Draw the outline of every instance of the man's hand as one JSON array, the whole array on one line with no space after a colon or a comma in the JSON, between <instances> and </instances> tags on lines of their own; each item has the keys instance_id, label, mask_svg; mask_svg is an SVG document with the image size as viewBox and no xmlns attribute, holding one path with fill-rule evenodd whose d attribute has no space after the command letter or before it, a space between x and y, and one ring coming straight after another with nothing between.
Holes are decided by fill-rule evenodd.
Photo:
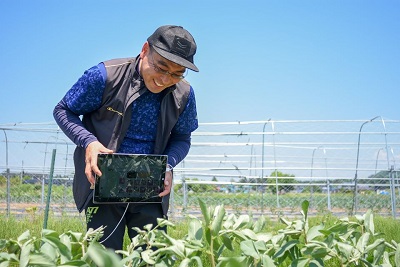
<instances>
[{"instance_id":1,"label":"man's hand","mask_svg":"<svg viewBox=\"0 0 400 267\"><path fill-rule=\"evenodd\" d=\"M102 174L97 165L97 160L99 152L100 153L113 153L113 151L103 146L100 142L96 141L94 141L87 146L85 153L85 162L86 164L85 169L85 173L89 182L93 186L95 182L95 179L94 174L101 176Z\"/></svg>"},{"instance_id":2,"label":"man's hand","mask_svg":"<svg viewBox=\"0 0 400 267\"><path fill-rule=\"evenodd\" d=\"M164 186L164 191L159 194L160 197L166 196L166 195L170 194L172 187L172 177L173 179L172 171L168 171L165 173Z\"/></svg>"}]
</instances>

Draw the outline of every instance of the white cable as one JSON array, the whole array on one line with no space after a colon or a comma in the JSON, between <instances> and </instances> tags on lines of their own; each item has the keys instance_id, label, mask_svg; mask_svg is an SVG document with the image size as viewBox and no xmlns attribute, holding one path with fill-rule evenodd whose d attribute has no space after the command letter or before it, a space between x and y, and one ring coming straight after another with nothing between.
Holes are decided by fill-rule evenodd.
<instances>
[{"instance_id":1,"label":"white cable","mask_svg":"<svg viewBox=\"0 0 400 267\"><path fill-rule=\"evenodd\" d=\"M100 242L98 243L102 244L104 242L114 233L121 222L125 215L129 206L129 203L128 203L124 212L120 220L117 224L113 230L109 235L109 236Z\"/></svg>"}]
</instances>

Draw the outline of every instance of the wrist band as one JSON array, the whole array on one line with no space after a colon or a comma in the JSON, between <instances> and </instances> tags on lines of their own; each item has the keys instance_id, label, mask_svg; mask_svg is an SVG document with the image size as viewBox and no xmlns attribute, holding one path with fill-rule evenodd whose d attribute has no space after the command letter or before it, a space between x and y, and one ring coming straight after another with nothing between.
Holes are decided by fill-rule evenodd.
<instances>
[{"instance_id":1,"label":"wrist band","mask_svg":"<svg viewBox=\"0 0 400 267\"><path fill-rule=\"evenodd\" d=\"M168 164L167 165L166 171L169 172L167 171L172 171L173 169L172 165Z\"/></svg>"}]
</instances>

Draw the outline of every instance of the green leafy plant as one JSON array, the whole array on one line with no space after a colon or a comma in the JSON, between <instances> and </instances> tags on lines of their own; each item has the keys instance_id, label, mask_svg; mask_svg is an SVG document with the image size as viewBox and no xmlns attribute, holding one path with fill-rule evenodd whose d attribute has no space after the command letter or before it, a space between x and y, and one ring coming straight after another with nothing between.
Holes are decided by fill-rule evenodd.
<instances>
[{"instance_id":1,"label":"green leafy plant","mask_svg":"<svg viewBox=\"0 0 400 267\"><path fill-rule=\"evenodd\" d=\"M100 228L95 230L90 230L84 235L80 233L69 232L59 235L55 231L44 229L40 238L32 237L29 231L26 231L15 240L0 240L0 250L5 252L0 253L0 266L18 266L22 267L29 266L93 266L122 266L119 259L114 252L107 250L96 241L101 237L104 228Z\"/></svg>"},{"instance_id":2,"label":"green leafy plant","mask_svg":"<svg viewBox=\"0 0 400 267\"><path fill-rule=\"evenodd\" d=\"M280 220L285 226L274 233L265 232L266 220L263 216L255 220L249 215L227 214L222 204L212 208L200 199L199 202L203 218L189 217L187 232L181 239L174 238L162 229L176 226L171 222L160 218L157 226L147 225L142 229L134 228L138 233L126 250L112 252L103 247L98 241L103 232L103 228L89 231L85 234L70 232L59 235L54 231L44 229L40 238L31 237L28 230L15 240L0 240L0 267L7 266L142 266L155 266L159 267L176 266L182 267L187 266L237 267L242 266L250 267L273 266L347 266L352 267L371 266L400 266L400 244L394 241L388 242L375 229L372 212L368 212L362 216L357 216L352 220L345 218L340 219L330 226L326 226L322 223L310 227L308 215L309 201L302 202L301 218L290 221L282 217Z\"/></svg>"}]
</instances>

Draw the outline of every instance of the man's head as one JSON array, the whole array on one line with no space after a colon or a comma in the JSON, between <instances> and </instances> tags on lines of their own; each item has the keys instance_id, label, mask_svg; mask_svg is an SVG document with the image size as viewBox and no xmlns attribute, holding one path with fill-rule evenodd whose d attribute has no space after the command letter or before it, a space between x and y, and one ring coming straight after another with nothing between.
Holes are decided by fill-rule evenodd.
<instances>
[{"instance_id":1,"label":"man's head","mask_svg":"<svg viewBox=\"0 0 400 267\"><path fill-rule=\"evenodd\" d=\"M193 56L195 55L197 47L194 39L190 33L181 26L166 25L158 28L147 40L149 44L153 47L158 54L167 59L177 64L190 69L194 71L198 72L198 68L194 65L194 61Z\"/></svg>"},{"instance_id":2,"label":"man's head","mask_svg":"<svg viewBox=\"0 0 400 267\"><path fill-rule=\"evenodd\" d=\"M179 82L183 77L187 68L197 72L198 68L194 65L194 61L193 57L196 52L196 44L191 34L180 26L165 25L160 27L148 38L146 43L143 46L140 56L142 60L140 68L141 75L145 82L147 88L154 93L158 93L166 88Z\"/></svg>"}]
</instances>

